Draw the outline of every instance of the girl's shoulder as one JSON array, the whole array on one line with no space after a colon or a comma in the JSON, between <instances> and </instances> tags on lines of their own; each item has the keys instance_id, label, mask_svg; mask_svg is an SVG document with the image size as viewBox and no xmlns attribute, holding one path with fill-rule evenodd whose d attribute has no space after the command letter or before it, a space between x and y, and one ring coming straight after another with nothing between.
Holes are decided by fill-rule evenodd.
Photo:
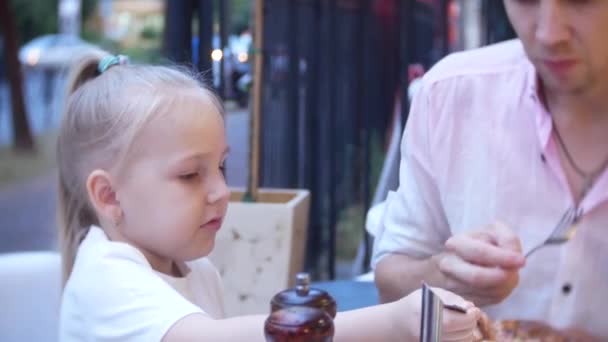
<instances>
[{"instance_id":1,"label":"girl's shoulder","mask_svg":"<svg viewBox=\"0 0 608 342\"><path fill-rule=\"evenodd\" d=\"M186 262L187 266L194 272L207 275L219 275L219 271L211 261L206 256L201 258Z\"/></svg>"},{"instance_id":2,"label":"girl's shoulder","mask_svg":"<svg viewBox=\"0 0 608 342\"><path fill-rule=\"evenodd\" d=\"M90 301L97 302L96 297L103 298L116 296L116 292L134 294L144 288L160 291L166 290L164 283L154 272L147 260L141 252L128 244L110 241L99 227L92 226L79 247L73 268L64 290L64 296L72 296L85 302Z\"/></svg>"},{"instance_id":3,"label":"girl's shoulder","mask_svg":"<svg viewBox=\"0 0 608 342\"><path fill-rule=\"evenodd\" d=\"M181 318L194 313L204 313L201 308L189 301L156 274L142 254L136 249L126 244L110 242L99 228L92 228L83 241L78 252L73 271L64 290L61 307L61 336L88 336L95 339L104 339L103 333L122 334L117 340L126 341L159 341L171 326Z\"/></svg>"},{"instance_id":4,"label":"girl's shoulder","mask_svg":"<svg viewBox=\"0 0 608 342\"><path fill-rule=\"evenodd\" d=\"M76 257L71 277L70 278L80 277L88 278L96 278L102 275L107 276L107 273L119 273L139 270L143 273L148 273L153 274L152 268L143 254L136 248L125 243L110 241L101 228L92 225L79 247Z\"/></svg>"},{"instance_id":5,"label":"girl's shoulder","mask_svg":"<svg viewBox=\"0 0 608 342\"><path fill-rule=\"evenodd\" d=\"M221 285L221 276L219 271L211 261L206 257L201 258L186 262L186 267L189 274L188 276L192 278L198 282L202 282L208 284L211 282L216 284Z\"/></svg>"},{"instance_id":6,"label":"girl's shoulder","mask_svg":"<svg viewBox=\"0 0 608 342\"><path fill-rule=\"evenodd\" d=\"M187 262L186 264L190 272L188 276L192 288L195 293L197 303L214 318L224 318L224 306L223 299L224 295L223 284L220 273L210 260L205 257Z\"/></svg>"}]
</instances>

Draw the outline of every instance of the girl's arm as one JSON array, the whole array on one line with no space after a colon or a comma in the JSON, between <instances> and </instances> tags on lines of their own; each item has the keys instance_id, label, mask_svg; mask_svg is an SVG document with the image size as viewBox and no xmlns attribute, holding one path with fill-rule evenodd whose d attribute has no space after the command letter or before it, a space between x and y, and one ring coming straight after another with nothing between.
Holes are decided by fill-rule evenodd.
<instances>
[{"instance_id":1,"label":"girl's arm","mask_svg":"<svg viewBox=\"0 0 608 342\"><path fill-rule=\"evenodd\" d=\"M371 341L417 341L416 335L410 330L413 326L419 330L419 322L412 313L399 312L398 302L391 303L355 310L338 313L334 322L335 326L335 341L349 341L356 342L360 341L364 342Z\"/></svg>"},{"instance_id":2,"label":"girl's arm","mask_svg":"<svg viewBox=\"0 0 608 342\"><path fill-rule=\"evenodd\" d=\"M420 337L421 297L421 291L418 290L395 302L352 311L343 312L338 314L335 321L335 341L363 342L372 341L418 341ZM471 342L474 338L474 332L481 314L480 310L471 303L452 293L435 287L433 290L445 304L455 304L468 310L466 314L454 312L449 310L444 310L442 314L443 319L442 326L442 337L444 341Z\"/></svg>"},{"instance_id":3,"label":"girl's arm","mask_svg":"<svg viewBox=\"0 0 608 342\"><path fill-rule=\"evenodd\" d=\"M264 336L264 324L266 317L262 315L246 316L217 320L212 319L202 314L191 314L177 321L169 330L161 342L177 342L210 340L215 341L233 341L238 342L242 341L261 342L265 341ZM395 304L386 304L367 308L339 313L334 321L335 327L335 333L334 342L349 341L355 342L360 341L368 342L376 340L381 341L413 341L417 339L412 334L400 335L400 331L404 331L403 327L393 326L393 319L390 312ZM413 325L407 322L407 318L403 316L403 325Z\"/></svg>"},{"instance_id":4,"label":"girl's arm","mask_svg":"<svg viewBox=\"0 0 608 342\"><path fill-rule=\"evenodd\" d=\"M181 319L174 324L163 338L161 342L212 341L231 341L238 342L242 341L261 342L265 342L264 333L264 324L266 317L262 315L242 316L232 318L216 320L202 314L191 314Z\"/></svg>"},{"instance_id":5,"label":"girl's arm","mask_svg":"<svg viewBox=\"0 0 608 342\"><path fill-rule=\"evenodd\" d=\"M421 291L417 291L395 302L356 310L338 313L334 322L335 326L335 334L334 341L338 342L377 341L414 341L419 340L421 295ZM249 316L244 316L220 320L215 320L201 314L193 314L183 318L173 325L164 337L162 342L177 342L197 340L240 341L264 341L264 323L267 316L263 315ZM440 289L434 289L435 293L439 295L444 303L455 304L469 309L466 314L444 310L442 328L444 340L469 342L473 340L473 333L481 313L472 303L464 301L461 297Z\"/></svg>"}]
</instances>

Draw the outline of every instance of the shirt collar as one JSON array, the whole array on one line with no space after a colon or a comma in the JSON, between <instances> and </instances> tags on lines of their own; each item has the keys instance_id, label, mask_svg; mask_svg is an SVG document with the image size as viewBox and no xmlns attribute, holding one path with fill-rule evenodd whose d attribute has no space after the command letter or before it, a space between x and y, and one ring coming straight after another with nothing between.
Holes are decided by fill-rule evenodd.
<instances>
[{"instance_id":1,"label":"shirt collar","mask_svg":"<svg viewBox=\"0 0 608 342\"><path fill-rule=\"evenodd\" d=\"M553 123L549 112L543 102L542 97L542 84L535 68L531 62L526 59L526 95L532 102L535 123L540 146L542 151L545 153L548 147L553 127Z\"/></svg>"},{"instance_id":2,"label":"shirt collar","mask_svg":"<svg viewBox=\"0 0 608 342\"><path fill-rule=\"evenodd\" d=\"M570 189L561 165L556 147L551 138L553 127L553 123L551 115L543 101L542 84L535 68L531 62L526 59L526 95L532 102L532 107L536 128L541 150L543 157L554 171L565 187ZM608 199L608 194L605 189L608 187L608 170L606 170L599 177L594 186L580 204L580 208L585 212L592 210L604 201Z\"/></svg>"}]
</instances>

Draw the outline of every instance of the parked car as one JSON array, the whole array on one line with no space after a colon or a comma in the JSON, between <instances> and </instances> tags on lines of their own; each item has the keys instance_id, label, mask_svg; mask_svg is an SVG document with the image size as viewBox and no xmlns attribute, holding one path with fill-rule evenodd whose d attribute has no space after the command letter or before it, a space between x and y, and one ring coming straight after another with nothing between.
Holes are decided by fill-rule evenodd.
<instances>
[{"instance_id":1,"label":"parked car","mask_svg":"<svg viewBox=\"0 0 608 342\"><path fill-rule=\"evenodd\" d=\"M252 80L252 71L250 53L252 42L252 38L248 31L247 31L237 36L231 36L229 39L230 63L231 67L230 80L231 88L234 98L241 107L246 107L249 99L249 91Z\"/></svg>"},{"instance_id":2,"label":"parked car","mask_svg":"<svg viewBox=\"0 0 608 342\"><path fill-rule=\"evenodd\" d=\"M212 61L212 70L213 84L216 89L219 88L220 78L223 78L225 86L223 97L230 99L234 99L240 106L244 107L247 105L249 96L249 87L251 75L251 68L249 56L249 51L251 44L251 37L246 35L234 36L230 36L226 45L221 47L219 35L214 34L212 38L212 45L213 51L209 57ZM199 59L199 38L195 35L192 39L192 63L197 66ZM223 61L223 72L219 72Z\"/></svg>"},{"instance_id":3,"label":"parked car","mask_svg":"<svg viewBox=\"0 0 608 342\"><path fill-rule=\"evenodd\" d=\"M20 63L27 68L56 69L61 69L68 66L73 57L85 52L99 49L98 47L83 40L76 36L63 34L48 34L36 38L21 47L19 54Z\"/></svg>"},{"instance_id":4,"label":"parked car","mask_svg":"<svg viewBox=\"0 0 608 342\"><path fill-rule=\"evenodd\" d=\"M220 82L220 78L222 74L226 74L226 66L224 66L224 73L220 73L220 68L222 59L226 60L225 59L225 55L228 54L227 49L221 49L220 44L220 39L218 34L214 34L212 38L212 46L213 50L211 55L207 57L212 59L212 81L213 85L216 89L219 88ZM197 66L199 62L199 36L192 36L192 64Z\"/></svg>"}]
</instances>

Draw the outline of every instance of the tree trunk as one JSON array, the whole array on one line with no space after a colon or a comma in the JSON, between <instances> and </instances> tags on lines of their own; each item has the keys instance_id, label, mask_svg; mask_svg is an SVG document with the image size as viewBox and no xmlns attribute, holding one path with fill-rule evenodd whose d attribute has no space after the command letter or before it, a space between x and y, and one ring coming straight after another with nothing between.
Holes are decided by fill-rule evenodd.
<instances>
[{"instance_id":1,"label":"tree trunk","mask_svg":"<svg viewBox=\"0 0 608 342\"><path fill-rule=\"evenodd\" d=\"M8 0L0 0L0 25L4 33L5 43L4 53L5 53L7 77L9 82L11 97L11 103L15 149L20 150L32 151L34 148L34 144L27 117L23 94L21 67L18 58L18 39L16 25L14 19L14 14L9 5Z\"/></svg>"}]
</instances>

